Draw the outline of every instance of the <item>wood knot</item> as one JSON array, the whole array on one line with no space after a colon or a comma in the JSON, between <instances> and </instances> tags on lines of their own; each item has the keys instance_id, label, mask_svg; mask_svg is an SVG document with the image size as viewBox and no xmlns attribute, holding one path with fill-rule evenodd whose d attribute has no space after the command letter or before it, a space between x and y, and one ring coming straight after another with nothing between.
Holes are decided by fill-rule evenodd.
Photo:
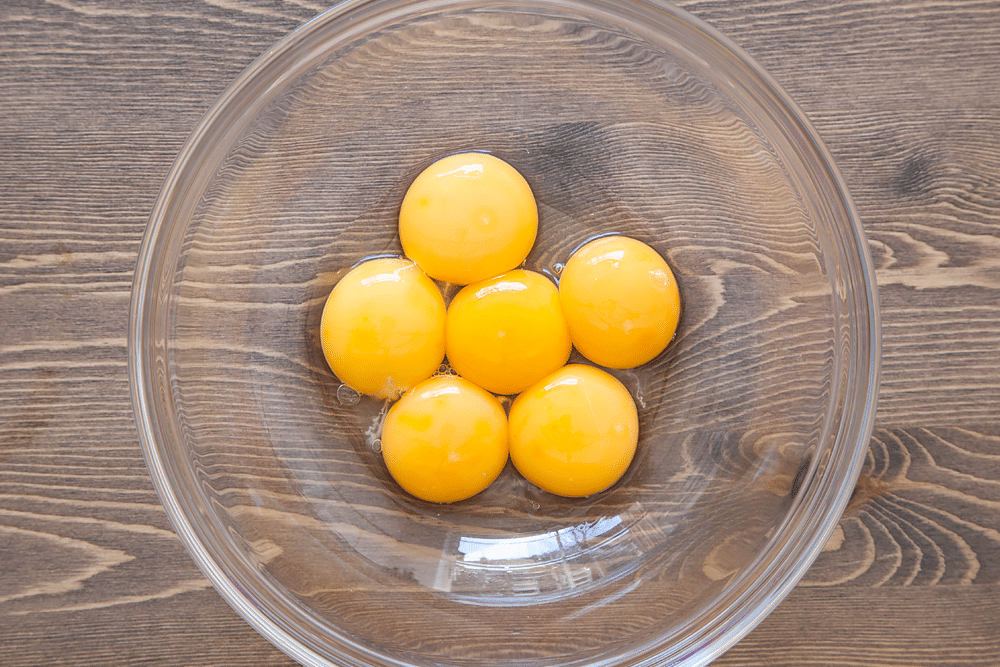
<instances>
[{"instance_id":1,"label":"wood knot","mask_svg":"<svg viewBox=\"0 0 1000 667\"><path fill-rule=\"evenodd\" d=\"M924 154L916 154L906 158L901 165L893 184L897 193L904 198L909 199L925 197L930 195L935 187L935 176L934 171L936 164L932 157Z\"/></svg>"},{"instance_id":2,"label":"wood knot","mask_svg":"<svg viewBox=\"0 0 1000 667\"><path fill-rule=\"evenodd\" d=\"M883 496L889 492L890 488L888 484L883 480L867 475L862 475L859 479L848 503L845 514L854 512L871 502Z\"/></svg>"}]
</instances>

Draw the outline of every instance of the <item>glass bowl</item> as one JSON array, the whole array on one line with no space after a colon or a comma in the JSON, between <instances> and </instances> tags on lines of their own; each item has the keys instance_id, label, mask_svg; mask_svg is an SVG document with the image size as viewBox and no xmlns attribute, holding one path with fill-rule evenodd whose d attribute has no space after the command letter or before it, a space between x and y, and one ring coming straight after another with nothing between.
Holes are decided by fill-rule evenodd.
<instances>
[{"instance_id":1,"label":"glass bowl","mask_svg":"<svg viewBox=\"0 0 1000 667\"><path fill-rule=\"evenodd\" d=\"M304 665L446 666L705 665L749 631L788 593L824 545L848 500L865 454L876 402L880 337L874 276L861 225L841 177L814 130L773 79L733 44L698 20L662 2L609 0L348 0L285 37L242 74L210 110L180 153L159 195L142 245L134 282L129 335L132 393L142 447L163 504L189 551L224 598L267 638ZM341 386L324 361L317 331L323 304L337 278L363 258L400 252L395 216L408 183L434 159L463 150L488 151L514 165L530 183L540 207L539 238L525 265L556 279L572 249L598 234L623 233L654 246L675 269L684 310L676 337L661 356L637 370L614 372L637 398L641 433L636 459L618 484L593 497L567 500L541 492L508 467L494 485L468 501L439 506L411 498L388 476L379 454L378 425L386 406Z\"/></svg>"}]
</instances>

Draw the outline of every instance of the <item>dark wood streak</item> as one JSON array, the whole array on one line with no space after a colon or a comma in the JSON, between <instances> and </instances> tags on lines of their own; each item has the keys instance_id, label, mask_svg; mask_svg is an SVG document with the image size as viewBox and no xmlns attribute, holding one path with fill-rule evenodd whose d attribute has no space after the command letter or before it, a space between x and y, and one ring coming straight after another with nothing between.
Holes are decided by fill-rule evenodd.
<instances>
[{"instance_id":1,"label":"dark wood streak","mask_svg":"<svg viewBox=\"0 0 1000 667\"><path fill-rule=\"evenodd\" d=\"M209 2L200 0L11 0L0 7L0 189L0 662L11 667L50 665L287 665L293 664L230 610L189 559L161 509L141 456L129 401L126 342L128 304L135 257L151 206L173 158L202 114L240 71L281 36L324 8L320 3L271 0ZM856 665L994 666L1000 651L1000 444L1000 121L1000 7L982 0L874 4L866 0L735 3L693 0L680 3L750 51L801 104L830 148L855 198L877 269L884 327L883 381L878 421L863 474L838 530L797 589L768 619L716 663L745 667ZM604 128L564 124L550 131L552 159L576 145L607 151L610 144L589 141ZM358 464L348 491L363 497L372 481ZM276 384L323 369L317 358L306 368L292 364ZM274 484L252 465L252 454L238 472ZM600 174L580 173L578 183L600 188ZM610 208L605 213L627 224L631 211ZM299 218L295 232L306 233L316 221ZM787 471L787 492L796 489L794 465Z\"/></svg>"}]
</instances>

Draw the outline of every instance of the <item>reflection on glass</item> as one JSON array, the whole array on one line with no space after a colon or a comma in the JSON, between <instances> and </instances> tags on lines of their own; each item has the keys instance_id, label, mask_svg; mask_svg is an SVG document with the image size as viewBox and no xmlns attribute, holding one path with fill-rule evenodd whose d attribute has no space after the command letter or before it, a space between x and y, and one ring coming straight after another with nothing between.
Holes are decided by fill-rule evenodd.
<instances>
[{"instance_id":1,"label":"reflection on glass","mask_svg":"<svg viewBox=\"0 0 1000 667\"><path fill-rule=\"evenodd\" d=\"M637 568L645 554L664 537L661 528L648 518L640 505L635 504L622 514L604 517L546 532L523 536L502 538L493 536L448 534L432 588L471 604L515 606L559 599L621 578Z\"/></svg>"}]
</instances>

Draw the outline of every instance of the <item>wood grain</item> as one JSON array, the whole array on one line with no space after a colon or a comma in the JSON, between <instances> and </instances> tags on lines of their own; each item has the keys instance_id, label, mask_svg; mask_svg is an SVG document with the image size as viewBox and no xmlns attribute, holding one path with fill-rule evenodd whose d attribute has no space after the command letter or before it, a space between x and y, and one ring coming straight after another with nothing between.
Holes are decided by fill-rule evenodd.
<instances>
[{"instance_id":1,"label":"wood grain","mask_svg":"<svg viewBox=\"0 0 1000 667\"><path fill-rule=\"evenodd\" d=\"M242 69L283 35L324 8L318 3L271 0L7 0L0 9L0 245L0 661L5 665L293 665L243 621L210 588L176 538L157 499L141 456L129 401L125 332L133 267L149 210L174 156L204 111ZM797 589L766 621L716 663L741 666L858 665L1000 665L1000 418L1000 252L1000 6L984 1L820 3L810 0L740 4L695 0L681 5L721 30L760 61L803 107L827 143L856 200L878 273L884 330L883 380L877 428L860 485L835 535Z\"/></svg>"}]
</instances>

